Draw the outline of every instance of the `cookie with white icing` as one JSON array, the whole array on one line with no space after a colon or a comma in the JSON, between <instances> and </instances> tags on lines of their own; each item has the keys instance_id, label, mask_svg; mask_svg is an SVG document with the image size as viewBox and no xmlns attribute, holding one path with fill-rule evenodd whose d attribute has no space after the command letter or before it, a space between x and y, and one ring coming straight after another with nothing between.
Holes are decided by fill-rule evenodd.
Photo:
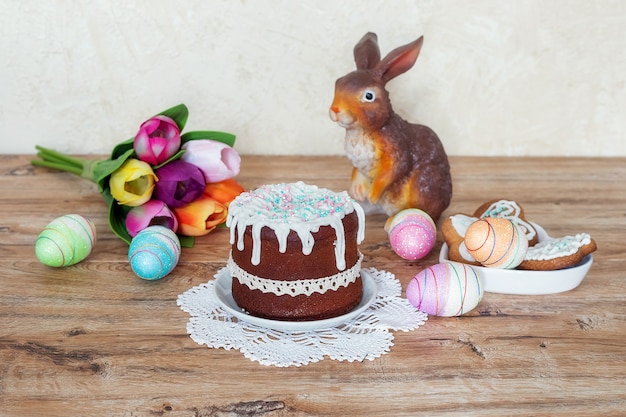
<instances>
[{"instance_id":1,"label":"cookie with white icing","mask_svg":"<svg viewBox=\"0 0 626 417\"><path fill-rule=\"evenodd\" d=\"M478 219L466 214L459 213L445 217L441 225L442 235L448 247L448 259L454 261L474 265L480 265L469 252L465 246L464 237L468 227Z\"/></svg>"},{"instance_id":2,"label":"cookie with white icing","mask_svg":"<svg viewBox=\"0 0 626 417\"><path fill-rule=\"evenodd\" d=\"M518 268L529 270L554 270L566 268L574 266L581 262L585 256L597 250L597 245L593 238L587 233L580 233L573 236L566 236L559 238L546 240L528 248L526 256Z\"/></svg>"},{"instance_id":3,"label":"cookie with white icing","mask_svg":"<svg viewBox=\"0 0 626 417\"><path fill-rule=\"evenodd\" d=\"M503 199L495 199L487 202L478 207L472 215L460 213L448 216L443 220L441 228L443 237L449 249L448 259L455 261L476 265L480 265L467 250L465 246L464 239L467 228L474 222L480 218L490 217L493 218L505 218L510 220L514 223L523 231L527 238L529 246L535 245L538 241L538 235L535 229L532 225L525 217L524 211L521 205L514 201Z\"/></svg>"},{"instance_id":4,"label":"cookie with white icing","mask_svg":"<svg viewBox=\"0 0 626 417\"><path fill-rule=\"evenodd\" d=\"M505 218L510 220L518 226L524 233L528 240L529 246L535 245L538 241L538 235L535 229L530 222L526 219L523 207L516 202L511 200L492 200L480 206L474 213L474 217L479 218L483 218L487 217L494 218Z\"/></svg>"}]
</instances>

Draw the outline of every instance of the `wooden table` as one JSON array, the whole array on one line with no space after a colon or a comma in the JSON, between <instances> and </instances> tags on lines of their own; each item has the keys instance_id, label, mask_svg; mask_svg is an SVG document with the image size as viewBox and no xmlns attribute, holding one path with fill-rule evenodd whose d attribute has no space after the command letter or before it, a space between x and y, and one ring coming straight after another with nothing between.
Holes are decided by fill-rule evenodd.
<instances>
[{"instance_id":1,"label":"wooden table","mask_svg":"<svg viewBox=\"0 0 626 417\"><path fill-rule=\"evenodd\" d=\"M0 416L408 416L425 415L480 416L549 416L626 415L626 159L451 157L455 194L447 213L472 212L480 203L493 198L512 198L523 204L528 218L542 225L554 237L586 231L599 243L590 272L579 287L566 293L540 296L518 296L487 293L477 309L460 318L431 318L414 332L397 332L391 352L373 361L353 363L327 360L301 367L286 368L266 367L245 358L239 351L206 348L193 342L185 331L189 316L176 305L177 295L208 280L225 264L229 248L227 230L220 230L198 240L196 247L184 251L176 271L157 283L137 279L127 264L127 246L108 230L105 206L92 183L78 177L29 165L30 156L0 156L0 378ZM343 157L283 157L245 156L238 179L248 190L264 183L304 181L337 190L348 188L349 164ZM98 230L98 245L86 261L64 269L47 268L34 257L34 242L39 232L51 219L72 212L91 217ZM367 218L364 265L394 272L404 287L420 269L437 262L441 241L427 258L418 262L404 261L392 252L382 227L386 217L376 214Z\"/></svg>"}]
</instances>

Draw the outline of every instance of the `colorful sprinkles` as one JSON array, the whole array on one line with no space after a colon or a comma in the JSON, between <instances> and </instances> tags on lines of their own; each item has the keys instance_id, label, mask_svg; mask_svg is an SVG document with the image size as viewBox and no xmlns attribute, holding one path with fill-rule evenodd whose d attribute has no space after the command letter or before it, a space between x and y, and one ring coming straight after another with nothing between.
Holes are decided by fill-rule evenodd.
<instances>
[{"instance_id":1,"label":"colorful sprinkles","mask_svg":"<svg viewBox=\"0 0 626 417\"><path fill-rule=\"evenodd\" d=\"M289 184L278 184L264 185L256 190L244 193L237 198L231 205L235 207L254 206L255 214L276 222L308 221L338 214L342 216L346 209L352 205L353 201L346 192L336 193L313 186L308 186L301 182Z\"/></svg>"}]
</instances>

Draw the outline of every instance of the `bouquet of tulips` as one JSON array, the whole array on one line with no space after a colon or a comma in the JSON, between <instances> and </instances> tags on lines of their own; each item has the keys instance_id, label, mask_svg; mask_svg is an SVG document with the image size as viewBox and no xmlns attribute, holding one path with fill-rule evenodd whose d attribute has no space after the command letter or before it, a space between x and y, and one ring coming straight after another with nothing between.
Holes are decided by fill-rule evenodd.
<instances>
[{"instance_id":1,"label":"bouquet of tulips","mask_svg":"<svg viewBox=\"0 0 626 417\"><path fill-rule=\"evenodd\" d=\"M233 148L235 136L229 133L213 131L192 131L181 134L188 117L188 109L183 103L158 114L143 123L135 137L120 143L114 148L109 159L103 160L79 159L40 146L36 147L39 159L31 161L33 165L57 169L80 175L96 183L99 191L108 206L108 221L113 232L128 244L136 234L148 226L159 225L168 227L178 235L182 246L193 247L195 237L205 235L226 221L228 204L244 190L233 178L239 173L240 157Z\"/></svg>"}]
</instances>

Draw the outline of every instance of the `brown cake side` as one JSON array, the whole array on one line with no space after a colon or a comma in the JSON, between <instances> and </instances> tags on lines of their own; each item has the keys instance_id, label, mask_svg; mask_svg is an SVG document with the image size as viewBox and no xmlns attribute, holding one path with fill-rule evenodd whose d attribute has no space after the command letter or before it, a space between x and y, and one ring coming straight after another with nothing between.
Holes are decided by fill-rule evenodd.
<instances>
[{"instance_id":1,"label":"brown cake side","mask_svg":"<svg viewBox=\"0 0 626 417\"><path fill-rule=\"evenodd\" d=\"M292 230L287 238L287 248L285 253L280 253L276 236L272 228L264 227L261 231L261 256L259 265L253 265L251 261L253 248L251 226L248 226L244 234L243 250L237 250L237 240L232 246L232 259L243 270L258 277L276 280L295 280L321 278L335 275L341 271L337 268L335 260L335 242L337 234L332 226L323 226L313 234L315 241L311 254L303 254L301 241L297 233ZM250 288L236 279L232 278L232 295L238 306L254 316L278 320L302 321L323 319L345 314L358 305L362 297L363 289L360 275L355 282L335 290L329 290L322 294L317 292L310 295L277 295ZM359 256L357 244L358 218L356 213L352 212L342 219L345 236L345 255L346 269L350 269L357 263Z\"/></svg>"}]
</instances>

